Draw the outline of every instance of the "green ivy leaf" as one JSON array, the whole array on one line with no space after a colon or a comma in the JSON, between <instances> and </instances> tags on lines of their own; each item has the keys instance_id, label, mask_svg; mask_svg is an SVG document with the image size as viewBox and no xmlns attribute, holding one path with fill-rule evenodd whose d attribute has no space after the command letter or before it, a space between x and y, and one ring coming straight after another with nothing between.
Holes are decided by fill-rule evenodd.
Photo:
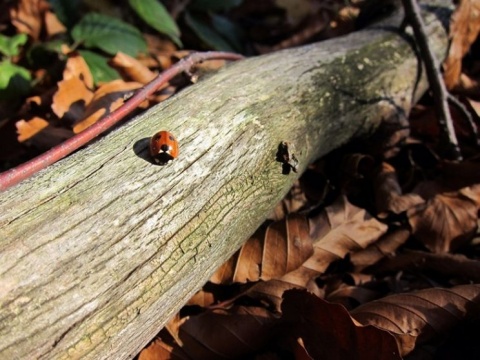
<instances>
[{"instance_id":1,"label":"green ivy leaf","mask_svg":"<svg viewBox=\"0 0 480 360\"><path fill-rule=\"evenodd\" d=\"M139 52L143 52L147 50L147 45L142 35L139 30L127 23L115 18L95 13L89 13L82 18L75 26L72 31L72 36L75 42L82 43L85 47L92 48L98 48L112 55L120 51L135 57Z\"/></svg>"},{"instance_id":2,"label":"green ivy leaf","mask_svg":"<svg viewBox=\"0 0 480 360\"><path fill-rule=\"evenodd\" d=\"M242 0L194 0L190 3L189 8L192 9L202 11L212 11L216 12L221 11L225 11L238 6L244 1Z\"/></svg>"},{"instance_id":3,"label":"green ivy leaf","mask_svg":"<svg viewBox=\"0 0 480 360\"><path fill-rule=\"evenodd\" d=\"M120 78L119 73L114 69L108 65L108 59L105 57L91 51L85 50L79 50L79 54L83 57L89 68L92 74L95 84L105 82L109 82Z\"/></svg>"},{"instance_id":4,"label":"green ivy leaf","mask_svg":"<svg viewBox=\"0 0 480 360\"><path fill-rule=\"evenodd\" d=\"M6 56L10 57L18 55L20 51L20 47L24 45L28 41L28 36L22 33L14 36L10 37L0 34L0 52Z\"/></svg>"},{"instance_id":5,"label":"green ivy leaf","mask_svg":"<svg viewBox=\"0 0 480 360\"><path fill-rule=\"evenodd\" d=\"M70 30L78 20L79 16L79 10L80 0L48 0L52 7L56 15L61 22Z\"/></svg>"},{"instance_id":6,"label":"green ivy leaf","mask_svg":"<svg viewBox=\"0 0 480 360\"><path fill-rule=\"evenodd\" d=\"M8 60L4 60L6 61L0 62L0 100L14 99L28 94L31 88L31 76L28 70L12 63Z\"/></svg>"},{"instance_id":7,"label":"green ivy leaf","mask_svg":"<svg viewBox=\"0 0 480 360\"><path fill-rule=\"evenodd\" d=\"M144 22L159 32L166 35L179 46L183 46L180 40L180 31L177 25L162 3L157 0L128 0L131 7Z\"/></svg>"},{"instance_id":8,"label":"green ivy leaf","mask_svg":"<svg viewBox=\"0 0 480 360\"><path fill-rule=\"evenodd\" d=\"M222 51L228 51L233 52L234 50L226 40L219 34L208 25L187 11L185 14L185 20L186 24L190 27L201 40L211 48L215 50Z\"/></svg>"}]
</instances>

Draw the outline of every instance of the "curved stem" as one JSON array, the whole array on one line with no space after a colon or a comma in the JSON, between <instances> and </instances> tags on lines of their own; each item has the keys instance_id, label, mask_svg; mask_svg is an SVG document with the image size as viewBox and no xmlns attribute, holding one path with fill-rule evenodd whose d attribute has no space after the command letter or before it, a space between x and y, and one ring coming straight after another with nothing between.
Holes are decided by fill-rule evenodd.
<instances>
[{"instance_id":1,"label":"curved stem","mask_svg":"<svg viewBox=\"0 0 480 360\"><path fill-rule=\"evenodd\" d=\"M213 52L194 53L182 59L177 63L157 76L157 77L140 89L120 107L96 123L80 133L40 155L16 167L6 171L0 174L0 192L16 184L61 159L67 156L110 128L127 115L165 83L180 73L190 70L193 65L208 60L216 59L231 60L239 60L244 58L242 55L233 53L211 51Z\"/></svg>"}]
</instances>

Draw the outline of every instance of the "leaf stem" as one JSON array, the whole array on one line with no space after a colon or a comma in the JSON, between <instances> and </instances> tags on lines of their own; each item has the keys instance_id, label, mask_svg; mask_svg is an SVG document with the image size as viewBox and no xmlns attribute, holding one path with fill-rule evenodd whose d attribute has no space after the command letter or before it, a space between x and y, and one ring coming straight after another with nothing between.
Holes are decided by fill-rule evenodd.
<instances>
[{"instance_id":1,"label":"leaf stem","mask_svg":"<svg viewBox=\"0 0 480 360\"><path fill-rule=\"evenodd\" d=\"M434 109L438 119L442 132L442 137L441 141L446 144L448 156L456 160L462 160L462 156L460 151L448 105L448 93L440 71L440 66L438 60L429 45L424 23L420 13L420 9L416 0L402 0L403 5L405 12L405 19L412 28L425 66L427 76L434 99Z\"/></svg>"},{"instance_id":2,"label":"leaf stem","mask_svg":"<svg viewBox=\"0 0 480 360\"><path fill-rule=\"evenodd\" d=\"M14 168L8 170L0 174L0 191L3 191L10 187L31 176L41 170L65 157L86 144L110 128L132 111L165 83L183 72L189 71L194 64L209 60L217 59L230 60L239 60L245 58L241 55L235 53L210 51L212 52L208 52L194 53L182 59L171 67L160 74L154 79L139 90L120 107L96 123L80 133L40 155Z\"/></svg>"}]
</instances>

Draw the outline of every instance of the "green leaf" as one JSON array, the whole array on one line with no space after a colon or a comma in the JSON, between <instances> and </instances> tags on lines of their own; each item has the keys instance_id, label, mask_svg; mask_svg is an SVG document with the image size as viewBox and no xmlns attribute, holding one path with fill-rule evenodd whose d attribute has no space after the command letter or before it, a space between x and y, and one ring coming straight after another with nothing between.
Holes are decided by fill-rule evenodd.
<instances>
[{"instance_id":1,"label":"green leaf","mask_svg":"<svg viewBox=\"0 0 480 360\"><path fill-rule=\"evenodd\" d=\"M52 7L56 15L61 22L70 30L78 20L79 16L79 10L80 0L48 0Z\"/></svg>"},{"instance_id":2,"label":"green leaf","mask_svg":"<svg viewBox=\"0 0 480 360\"><path fill-rule=\"evenodd\" d=\"M31 88L31 76L28 70L22 67L16 65L12 63L8 60L4 60L6 61L0 62L0 100L13 99L23 96L28 94Z\"/></svg>"},{"instance_id":3,"label":"green leaf","mask_svg":"<svg viewBox=\"0 0 480 360\"><path fill-rule=\"evenodd\" d=\"M215 50L222 51L235 51L226 40L219 34L208 25L190 13L186 11L185 18L186 24L190 27L201 40L211 48Z\"/></svg>"},{"instance_id":4,"label":"green leaf","mask_svg":"<svg viewBox=\"0 0 480 360\"><path fill-rule=\"evenodd\" d=\"M244 1L242 0L193 0L189 6L190 10L191 9L208 12L206 11L225 11L238 6Z\"/></svg>"},{"instance_id":5,"label":"green leaf","mask_svg":"<svg viewBox=\"0 0 480 360\"><path fill-rule=\"evenodd\" d=\"M84 58L92 74L95 84L105 82L109 82L120 78L119 73L114 69L108 65L108 59L105 57L91 51L85 50L79 50L80 55Z\"/></svg>"},{"instance_id":6,"label":"green leaf","mask_svg":"<svg viewBox=\"0 0 480 360\"><path fill-rule=\"evenodd\" d=\"M112 55L120 51L125 53L134 57L140 52L145 52L147 49L147 45L142 35L139 30L127 23L115 18L95 13L89 13L82 18L72 30L72 36L75 41L81 43L86 47L91 48L98 48Z\"/></svg>"},{"instance_id":7,"label":"green leaf","mask_svg":"<svg viewBox=\"0 0 480 360\"><path fill-rule=\"evenodd\" d=\"M180 31L177 25L164 6L164 5L157 0L128 0L131 7L144 22L159 32L166 35L175 42L178 46L182 46L180 39Z\"/></svg>"},{"instance_id":8,"label":"green leaf","mask_svg":"<svg viewBox=\"0 0 480 360\"><path fill-rule=\"evenodd\" d=\"M20 51L20 47L24 45L28 41L28 36L22 33L14 36L10 37L0 34L0 52L6 56L10 57L18 55Z\"/></svg>"},{"instance_id":9,"label":"green leaf","mask_svg":"<svg viewBox=\"0 0 480 360\"><path fill-rule=\"evenodd\" d=\"M216 31L220 34L234 47L237 52L244 52L245 35L242 29L236 24L231 21L226 17L214 14L211 14L212 21L212 25Z\"/></svg>"}]
</instances>

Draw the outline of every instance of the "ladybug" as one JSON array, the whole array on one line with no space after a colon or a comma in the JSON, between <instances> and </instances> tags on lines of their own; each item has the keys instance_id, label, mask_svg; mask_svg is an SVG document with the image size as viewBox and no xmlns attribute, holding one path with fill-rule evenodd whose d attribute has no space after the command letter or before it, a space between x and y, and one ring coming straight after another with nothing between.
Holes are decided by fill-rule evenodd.
<instances>
[{"instance_id":1,"label":"ladybug","mask_svg":"<svg viewBox=\"0 0 480 360\"><path fill-rule=\"evenodd\" d=\"M164 165L174 160L178 155L178 143L175 137L170 132L162 130L153 135L150 141L150 153L155 163L160 165Z\"/></svg>"}]
</instances>

